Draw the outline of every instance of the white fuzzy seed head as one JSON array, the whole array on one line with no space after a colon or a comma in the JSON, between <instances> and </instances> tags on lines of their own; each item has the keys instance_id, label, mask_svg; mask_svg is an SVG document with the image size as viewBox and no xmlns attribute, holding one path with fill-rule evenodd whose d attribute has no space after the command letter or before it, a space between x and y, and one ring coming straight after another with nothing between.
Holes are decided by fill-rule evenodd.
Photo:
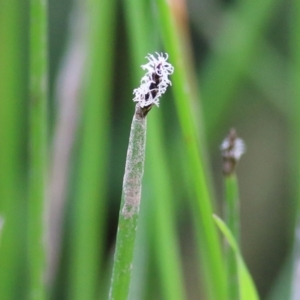
<instances>
[{"instance_id":1,"label":"white fuzzy seed head","mask_svg":"<svg viewBox=\"0 0 300 300\"><path fill-rule=\"evenodd\" d=\"M141 108L150 107L154 105L159 106L159 99L161 95L165 93L168 86L171 85L171 81L167 77L174 72L174 68L171 64L167 62L168 54L160 54L156 52L157 57L150 54L146 57L149 62L141 67L148 72L142 77L140 87L134 90L133 92L135 96L133 100L134 102L138 102Z\"/></svg>"}]
</instances>

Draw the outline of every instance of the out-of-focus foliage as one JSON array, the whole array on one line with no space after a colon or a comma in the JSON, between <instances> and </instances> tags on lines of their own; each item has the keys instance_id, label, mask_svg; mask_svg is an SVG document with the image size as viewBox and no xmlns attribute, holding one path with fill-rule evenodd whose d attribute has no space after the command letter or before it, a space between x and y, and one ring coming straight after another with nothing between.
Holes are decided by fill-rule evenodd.
<instances>
[{"instance_id":1,"label":"out-of-focus foliage","mask_svg":"<svg viewBox=\"0 0 300 300\"><path fill-rule=\"evenodd\" d=\"M155 106L148 116L148 130L146 160L142 204L130 299L166 299L172 295L171 285L181 279L188 299L205 299L205 277L198 251L199 243L206 233L198 229L203 220L195 206L197 185L193 180L191 160L186 151L192 141L197 141L205 167L205 180L208 184L214 212L222 215L224 193L219 145L231 127L235 127L246 144L247 150L241 160L237 170L241 203L241 251L261 298L279 299L278 294L287 298L293 281L292 270L298 255L292 256L299 198L298 136L300 131L299 88L300 61L299 32L300 9L297 1L267 0L221 1L198 0L178 1L168 0L170 12L175 22L174 33L181 37L181 53L175 52L169 59L186 69L188 83L183 90L192 104L191 120L199 135L195 139L181 130L190 121L183 122L175 104L178 85L171 87L161 101L159 109ZM50 299L73 299L87 295L85 299L107 299L128 138L134 107L132 91L138 87L146 54L156 52L164 52L171 47L172 34L164 29L164 19L157 1L51 0L48 4L48 58L49 71L47 196L45 200L45 250L48 258L45 270L45 280ZM29 1L0 0L0 216L4 221L0 236L0 299L25 299L29 293L28 233L29 185L31 170L29 159L29 18ZM179 263L167 267L168 255ZM160 241L166 233L170 244ZM164 214L158 209L167 210L164 224Z\"/></svg>"}]
</instances>

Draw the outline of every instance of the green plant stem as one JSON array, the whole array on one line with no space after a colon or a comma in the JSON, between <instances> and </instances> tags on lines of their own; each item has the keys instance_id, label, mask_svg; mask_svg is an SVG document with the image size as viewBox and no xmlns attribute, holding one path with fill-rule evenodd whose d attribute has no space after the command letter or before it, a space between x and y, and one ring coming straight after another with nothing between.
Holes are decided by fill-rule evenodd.
<instances>
[{"instance_id":1,"label":"green plant stem","mask_svg":"<svg viewBox=\"0 0 300 300\"><path fill-rule=\"evenodd\" d=\"M239 202L238 187L237 178L235 173L225 176L225 192L226 196L225 207L225 215L226 223L234 238L237 244L239 245L240 235L239 228L240 224L239 209ZM227 273L228 279L229 299L235 300L239 299L239 294L238 275L237 264L235 254L231 247L228 247L225 249L226 253Z\"/></svg>"},{"instance_id":2,"label":"green plant stem","mask_svg":"<svg viewBox=\"0 0 300 300\"><path fill-rule=\"evenodd\" d=\"M86 20L88 28L87 33L87 57L86 84L84 88L82 123L82 138L79 150L78 182L76 188L76 200L74 212L74 226L72 227L71 246L70 282L69 299L76 300L93 300L99 290L99 274L103 265L102 258L104 243L104 231L106 212L107 174L107 165L109 153L109 143L110 127L109 123L113 61L113 49L115 26L115 0L89 0L81 3L83 11L87 13Z\"/></svg>"},{"instance_id":3,"label":"green plant stem","mask_svg":"<svg viewBox=\"0 0 300 300\"><path fill-rule=\"evenodd\" d=\"M25 185L21 178L22 166L22 159L25 151L22 147L22 130L24 125L23 118L24 107L23 103L27 89L24 84L24 78L27 74L23 74L24 55L24 46L22 38L22 21L25 15L22 9L26 10L26 5L22 2L14 0L10 1L0 1L0 83L0 215L5 221L1 234L0 251L0 299L18 299L19 286L20 262L24 254L24 246L22 236L25 236L23 219L24 215L24 200L21 187Z\"/></svg>"},{"instance_id":4,"label":"green plant stem","mask_svg":"<svg viewBox=\"0 0 300 300\"><path fill-rule=\"evenodd\" d=\"M149 238L149 233L151 225L152 219L152 214L149 213L151 206L150 202L148 198L148 193L146 192L142 194L143 202L142 200L140 207L140 212L138 220L138 229L134 248L133 261L133 266L134 266L131 277L130 285L130 289L128 299L137 300L142 299L146 299L146 295L149 287L149 273L150 265L153 259L151 254L150 247L151 242ZM148 182L146 173L143 182ZM147 165L145 168L147 169Z\"/></svg>"},{"instance_id":5,"label":"green plant stem","mask_svg":"<svg viewBox=\"0 0 300 300\"><path fill-rule=\"evenodd\" d=\"M191 181L193 189L191 192L194 196L192 204L194 210L198 213L196 218L198 243L201 253L203 273L205 278L207 299L227 299L226 278L221 253L221 247L217 232L211 217L212 213L212 203L210 193L208 187L208 174L205 170L204 157L203 137L202 130L203 130L201 114L195 115L199 110L195 109L198 101L197 92L194 84L195 78L191 62L189 61L190 53L187 49L188 39L183 33L184 28L179 28L175 20L174 14L177 10L170 6L170 2L163 0L157 0L165 47L170 56L170 60L176 70L172 76L173 88L177 107L177 111L182 129L187 166L191 175Z\"/></svg>"},{"instance_id":6,"label":"green plant stem","mask_svg":"<svg viewBox=\"0 0 300 300\"><path fill-rule=\"evenodd\" d=\"M30 41L30 170L29 193L29 221L28 237L29 257L30 279L30 299L45 299L45 243L45 221L44 217L45 213L46 181L47 147L47 104L48 82L47 38L47 2L42 0L31 0Z\"/></svg>"},{"instance_id":7,"label":"green plant stem","mask_svg":"<svg viewBox=\"0 0 300 300\"><path fill-rule=\"evenodd\" d=\"M132 264L134 247L136 236L141 196L142 180L144 169L146 134L146 118L137 113L138 109L138 105L132 121L124 176L120 211L119 218L116 246L109 298L111 300L126 300L128 296L132 270Z\"/></svg>"},{"instance_id":8,"label":"green plant stem","mask_svg":"<svg viewBox=\"0 0 300 300\"><path fill-rule=\"evenodd\" d=\"M239 205L239 198L238 185L237 178L235 173L234 173L227 176L226 175L224 181L225 179L226 207L226 222L234 237L238 244L239 244L240 238L240 231L239 227L240 227Z\"/></svg>"}]
</instances>

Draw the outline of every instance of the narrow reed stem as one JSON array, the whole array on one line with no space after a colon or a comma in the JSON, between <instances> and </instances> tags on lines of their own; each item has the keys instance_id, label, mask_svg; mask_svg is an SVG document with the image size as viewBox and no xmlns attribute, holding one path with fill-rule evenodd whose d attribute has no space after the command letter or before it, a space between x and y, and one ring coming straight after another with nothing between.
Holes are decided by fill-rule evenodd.
<instances>
[{"instance_id":1,"label":"narrow reed stem","mask_svg":"<svg viewBox=\"0 0 300 300\"><path fill-rule=\"evenodd\" d=\"M228 176L225 176L225 190L226 198L225 217L226 223L237 243L239 245L240 234L239 229L240 225L239 206L238 186L236 174L234 173ZM235 254L231 247L227 244L226 253L227 273L228 279L229 299L235 300L239 299L239 295L238 274L237 264Z\"/></svg>"},{"instance_id":2,"label":"narrow reed stem","mask_svg":"<svg viewBox=\"0 0 300 300\"><path fill-rule=\"evenodd\" d=\"M135 113L132 122L124 176L118 229L114 262L109 299L112 300L125 300L128 296L131 277L134 246L136 237L141 195L142 179L144 171L145 152L146 132L146 119L141 112L140 104L137 104Z\"/></svg>"},{"instance_id":3,"label":"narrow reed stem","mask_svg":"<svg viewBox=\"0 0 300 300\"><path fill-rule=\"evenodd\" d=\"M235 169L240 158L245 151L245 145L242 139L238 138L236 131L233 127L227 136L224 140L221 146L223 161L223 170L225 185L225 221L237 244L237 247L239 247L240 234L239 229L240 224L239 207L239 203L238 184ZM239 300L239 292L238 269L235 251L228 244L225 252L227 267L227 271L229 299L235 300Z\"/></svg>"},{"instance_id":4,"label":"narrow reed stem","mask_svg":"<svg viewBox=\"0 0 300 300\"><path fill-rule=\"evenodd\" d=\"M47 97L48 87L47 83L48 79L47 46L47 3L43 0L31 0L30 44L30 170L29 193L28 244L30 276L30 299L45 299L44 275L45 267L45 228L44 209L46 194L46 187L47 139Z\"/></svg>"},{"instance_id":5,"label":"narrow reed stem","mask_svg":"<svg viewBox=\"0 0 300 300\"><path fill-rule=\"evenodd\" d=\"M239 197L238 184L237 177L235 173L232 174L228 176L225 176L225 182L226 206L225 211L226 217L225 215L227 225L231 231L234 237L238 244L240 243L240 220L239 205L240 207L239 201Z\"/></svg>"},{"instance_id":6,"label":"narrow reed stem","mask_svg":"<svg viewBox=\"0 0 300 300\"><path fill-rule=\"evenodd\" d=\"M291 127L293 140L292 141L292 146L291 165L293 165L293 186L295 194L295 201L293 204L293 212L292 216L294 219L292 223L294 232L293 243L293 250L292 275L293 277L291 287L291 294L286 296L294 300L299 299L300 291L299 281L300 277L300 186L299 182L300 170L300 139L299 135L300 125L300 120L299 116L300 110L300 104L299 100L300 94L300 88L299 84L300 76L300 39L299 35L300 25L300 5L299 1L292 1L291 20L291 53L292 57L291 68L292 96L293 101L290 107L291 111Z\"/></svg>"},{"instance_id":7,"label":"narrow reed stem","mask_svg":"<svg viewBox=\"0 0 300 300\"><path fill-rule=\"evenodd\" d=\"M24 227L24 192L24 179L23 175L24 167L24 150L23 146L24 138L24 104L27 99L27 87L24 80L26 75L24 72L25 66L24 52L26 52L26 46L23 39L24 31L24 18L27 18L26 10L27 6L27 1L13 1L0 1L0 43L1 47L0 54L0 160L0 215L5 221L0 238L0 299L16 299L21 297L16 294L21 291L20 280L20 263L24 258L24 236L25 232Z\"/></svg>"}]
</instances>

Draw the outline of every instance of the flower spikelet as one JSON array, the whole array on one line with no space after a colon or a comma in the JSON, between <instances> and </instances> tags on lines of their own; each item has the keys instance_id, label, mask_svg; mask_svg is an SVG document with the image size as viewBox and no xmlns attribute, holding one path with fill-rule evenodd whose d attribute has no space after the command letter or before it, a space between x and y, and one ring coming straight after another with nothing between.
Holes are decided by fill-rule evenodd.
<instances>
[{"instance_id":1,"label":"flower spikelet","mask_svg":"<svg viewBox=\"0 0 300 300\"><path fill-rule=\"evenodd\" d=\"M167 62L168 54L158 53L156 52L157 58L153 55L149 54L145 57L150 61L146 64L140 67L148 72L142 77L140 87L134 90L133 92L135 96L133 100L134 102L138 102L141 108L150 108L154 105L159 106L159 99L161 95L165 93L168 86L172 84L168 77L170 75L174 72L174 68L171 64Z\"/></svg>"},{"instance_id":2,"label":"flower spikelet","mask_svg":"<svg viewBox=\"0 0 300 300\"><path fill-rule=\"evenodd\" d=\"M229 135L225 138L220 147L222 152L223 162L223 171L225 175L229 175L233 173L235 171L235 167L237 163L245 152L246 149L244 141L240 138L238 138L235 129L231 129Z\"/></svg>"}]
</instances>

